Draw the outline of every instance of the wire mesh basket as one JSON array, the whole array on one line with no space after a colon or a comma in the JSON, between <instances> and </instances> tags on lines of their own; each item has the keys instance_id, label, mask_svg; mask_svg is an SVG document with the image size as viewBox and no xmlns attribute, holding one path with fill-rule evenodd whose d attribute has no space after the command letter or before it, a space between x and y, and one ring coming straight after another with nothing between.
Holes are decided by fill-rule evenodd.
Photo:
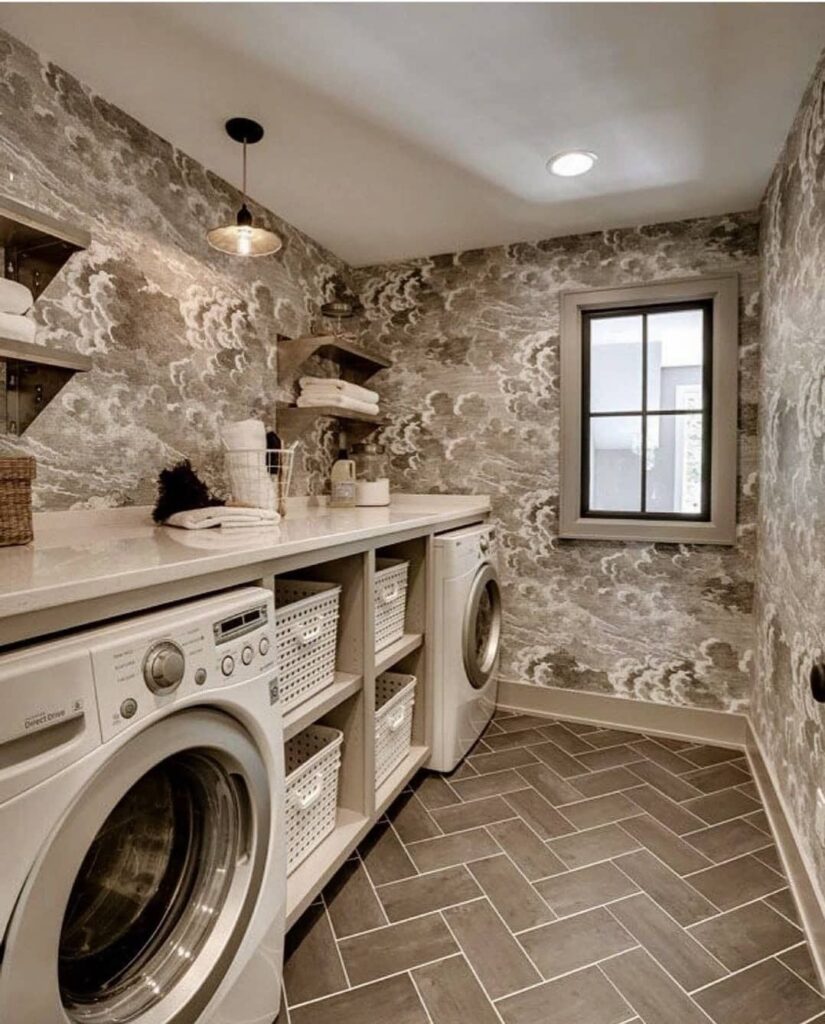
<instances>
[{"instance_id":1,"label":"wire mesh basket","mask_svg":"<svg viewBox=\"0 0 825 1024\"><path fill-rule=\"evenodd\" d=\"M294 460L298 442L288 448L268 449L225 449L225 468L233 505L276 510L283 518L286 514L286 502L291 482Z\"/></svg>"}]
</instances>

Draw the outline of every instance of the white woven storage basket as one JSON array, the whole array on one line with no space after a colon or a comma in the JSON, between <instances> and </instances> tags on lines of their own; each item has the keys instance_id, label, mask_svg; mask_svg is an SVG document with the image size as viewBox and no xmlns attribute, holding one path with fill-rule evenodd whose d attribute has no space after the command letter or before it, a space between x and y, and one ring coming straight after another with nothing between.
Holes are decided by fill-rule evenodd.
<instances>
[{"instance_id":1,"label":"white woven storage basket","mask_svg":"<svg viewBox=\"0 0 825 1024\"><path fill-rule=\"evenodd\" d=\"M380 785L400 762L406 757L411 748L413 710L415 698L416 676L385 671L376 678L375 753L376 787Z\"/></svg>"},{"instance_id":2,"label":"white woven storage basket","mask_svg":"<svg viewBox=\"0 0 825 1024\"><path fill-rule=\"evenodd\" d=\"M404 634L409 562L403 560L384 558L377 558L374 582L375 632L375 650L380 650L398 640Z\"/></svg>"},{"instance_id":3,"label":"white woven storage basket","mask_svg":"<svg viewBox=\"0 0 825 1024\"><path fill-rule=\"evenodd\" d=\"M313 724L285 743L287 868L288 873L295 869L322 841L334 828L336 822L338 783L343 735L340 730Z\"/></svg>"},{"instance_id":4,"label":"white woven storage basket","mask_svg":"<svg viewBox=\"0 0 825 1024\"><path fill-rule=\"evenodd\" d=\"M334 682L338 623L341 586L329 583L277 578L275 584L275 630L282 710L287 712Z\"/></svg>"}]
</instances>

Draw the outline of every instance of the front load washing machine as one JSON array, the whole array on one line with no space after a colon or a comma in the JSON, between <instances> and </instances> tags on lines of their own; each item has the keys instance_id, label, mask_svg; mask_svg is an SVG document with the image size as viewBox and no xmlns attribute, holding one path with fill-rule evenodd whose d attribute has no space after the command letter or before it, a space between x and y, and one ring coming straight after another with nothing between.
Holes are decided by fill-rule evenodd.
<instances>
[{"instance_id":1,"label":"front load washing machine","mask_svg":"<svg viewBox=\"0 0 825 1024\"><path fill-rule=\"evenodd\" d=\"M283 739L275 669L272 595L264 589L248 587L0 656L0 1022L25 1024L270 1024L278 1012L285 914L284 782Z\"/></svg>"},{"instance_id":2,"label":"front load washing machine","mask_svg":"<svg viewBox=\"0 0 825 1024\"><path fill-rule=\"evenodd\" d=\"M433 655L432 699L429 705L432 752L428 767L442 772L452 771L476 741L492 716L495 707L502 618L501 596L495 554L494 527L482 524L441 534L435 538L433 598L430 625Z\"/></svg>"}]
</instances>

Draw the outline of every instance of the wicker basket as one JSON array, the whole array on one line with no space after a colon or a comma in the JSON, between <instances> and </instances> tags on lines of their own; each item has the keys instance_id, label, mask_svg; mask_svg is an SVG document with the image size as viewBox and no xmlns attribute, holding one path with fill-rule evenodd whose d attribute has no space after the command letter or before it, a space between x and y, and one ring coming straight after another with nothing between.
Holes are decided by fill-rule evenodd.
<instances>
[{"instance_id":1,"label":"wicker basket","mask_svg":"<svg viewBox=\"0 0 825 1024\"><path fill-rule=\"evenodd\" d=\"M343 734L340 730L313 724L285 743L286 779L286 814L287 872L294 870L323 840L335 827L337 811L337 796Z\"/></svg>"},{"instance_id":2,"label":"wicker basket","mask_svg":"<svg viewBox=\"0 0 825 1024\"><path fill-rule=\"evenodd\" d=\"M275 585L275 627L282 710L287 712L334 682L339 611L341 586L336 584L284 578L277 578Z\"/></svg>"},{"instance_id":3,"label":"wicker basket","mask_svg":"<svg viewBox=\"0 0 825 1024\"><path fill-rule=\"evenodd\" d=\"M415 698L416 676L386 672L376 678L375 749L375 784L380 786L397 765L404 760L411 748L413 710Z\"/></svg>"},{"instance_id":4,"label":"wicker basket","mask_svg":"<svg viewBox=\"0 0 825 1024\"><path fill-rule=\"evenodd\" d=\"M386 558L377 558L374 582L375 632L375 651L383 649L402 637L405 629L406 598L409 565L408 561Z\"/></svg>"},{"instance_id":5,"label":"wicker basket","mask_svg":"<svg viewBox=\"0 0 825 1024\"><path fill-rule=\"evenodd\" d=\"M36 460L30 457L0 458L0 546L26 544L33 540L31 489L31 483L36 474Z\"/></svg>"}]
</instances>

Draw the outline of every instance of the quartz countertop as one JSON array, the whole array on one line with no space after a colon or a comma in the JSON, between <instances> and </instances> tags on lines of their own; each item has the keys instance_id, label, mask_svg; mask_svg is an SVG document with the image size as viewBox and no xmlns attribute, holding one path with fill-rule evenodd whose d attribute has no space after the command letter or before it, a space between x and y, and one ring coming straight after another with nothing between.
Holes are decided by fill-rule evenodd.
<instances>
[{"instance_id":1,"label":"quartz countertop","mask_svg":"<svg viewBox=\"0 0 825 1024\"><path fill-rule=\"evenodd\" d=\"M382 508L333 509L295 500L286 518L275 526L234 532L229 537L217 529L194 531L154 526L149 507L102 510L55 512L35 515L35 540L31 545L0 548L0 619L128 591L351 543L386 537L412 528L449 526L451 522L486 516L491 507L488 496L394 495L390 506Z\"/></svg>"}]
</instances>

